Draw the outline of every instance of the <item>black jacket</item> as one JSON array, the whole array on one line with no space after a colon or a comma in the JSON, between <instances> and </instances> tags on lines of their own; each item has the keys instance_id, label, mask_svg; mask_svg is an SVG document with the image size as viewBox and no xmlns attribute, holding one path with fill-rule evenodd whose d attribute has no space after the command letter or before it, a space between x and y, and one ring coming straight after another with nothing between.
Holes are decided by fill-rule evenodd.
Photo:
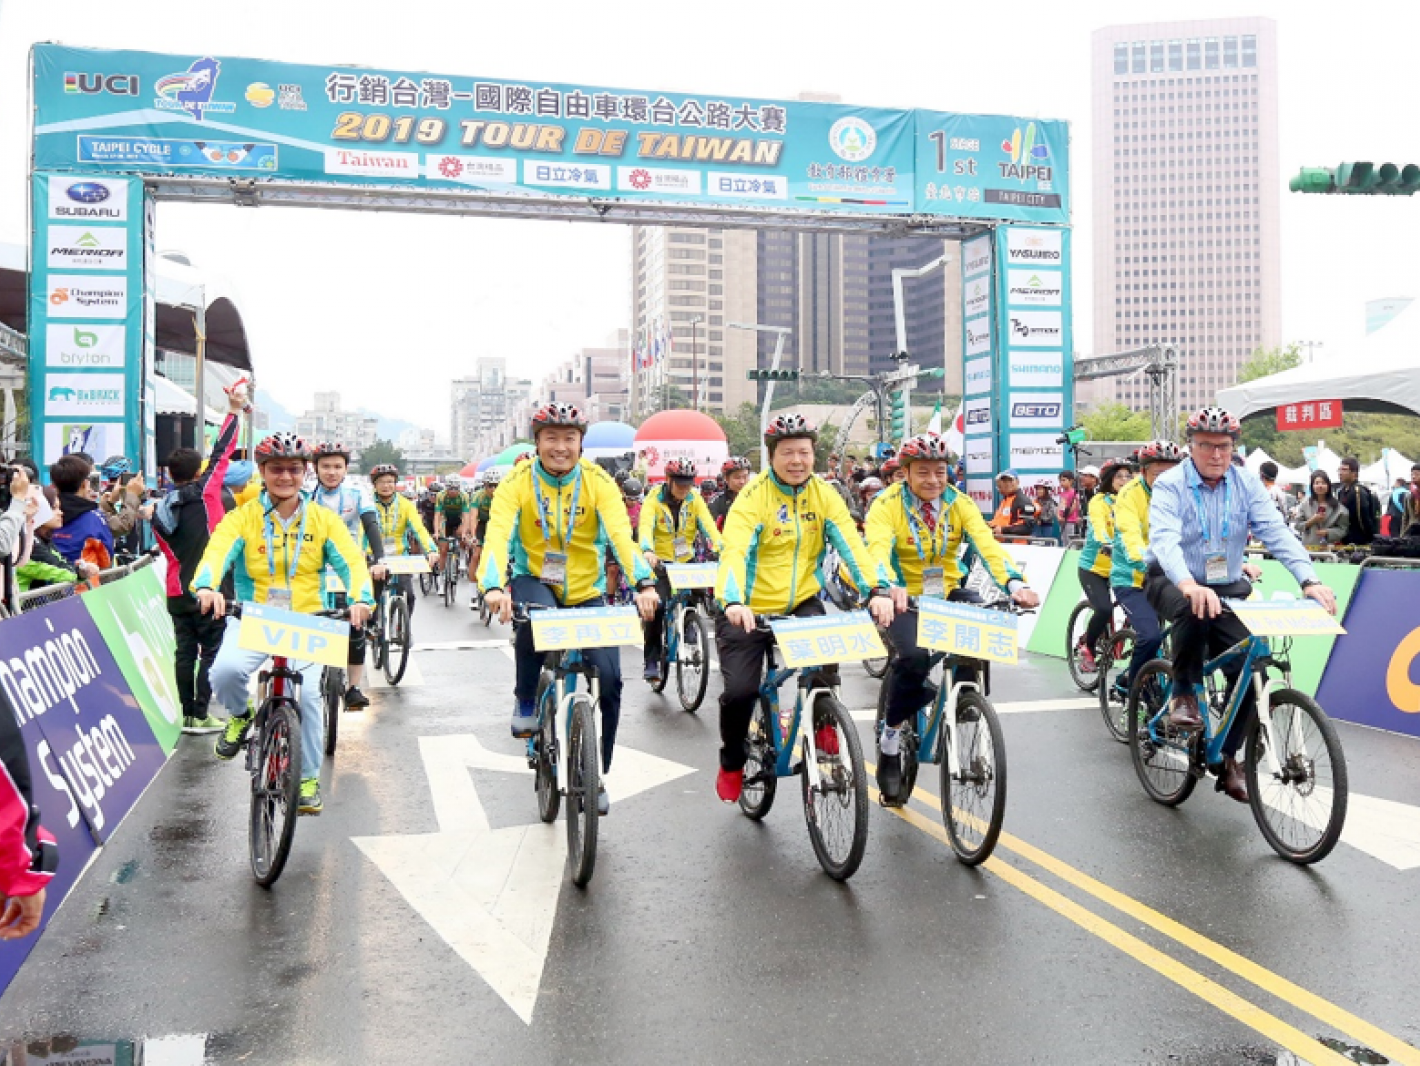
<instances>
[{"instance_id":1,"label":"black jacket","mask_svg":"<svg viewBox=\"0 0 1420 1066\"><path fill-rule=\"evenodd\" d=\"M213 531L224 515L223 480L236 441L239 419L230 414L222 425L206 467L196 479L169 492L154 510L153 530L168 563L167 578L168 609L173 614L191 613L198 609L197 600L188 589Z\"/></svg>"}]
</instances>

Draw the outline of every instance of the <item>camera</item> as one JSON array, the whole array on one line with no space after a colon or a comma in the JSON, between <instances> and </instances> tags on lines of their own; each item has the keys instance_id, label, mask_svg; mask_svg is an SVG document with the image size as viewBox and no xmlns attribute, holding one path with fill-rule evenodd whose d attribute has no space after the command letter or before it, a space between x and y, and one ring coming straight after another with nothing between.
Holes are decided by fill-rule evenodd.
<instances>
[{"instance_id":1,"label":"camera","mask_svg":"<svg viewBox=\"0 0 1420 1066\"><path fill-rule=\"evenodd\" d=\"M15 472L21 468L8 462L0 462L0 513L8 509L12 500L11 481Z\"/></svg>"}]
</instances>

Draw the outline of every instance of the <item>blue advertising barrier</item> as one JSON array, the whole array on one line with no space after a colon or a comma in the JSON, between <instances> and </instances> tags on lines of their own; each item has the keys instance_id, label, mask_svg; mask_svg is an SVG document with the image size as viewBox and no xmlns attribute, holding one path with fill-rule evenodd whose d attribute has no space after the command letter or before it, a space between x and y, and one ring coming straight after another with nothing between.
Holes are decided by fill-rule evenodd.
<instances>
[{"instance_id":1,"label":"blue advertising barrier","mask_svg":"<svg viewBox=\"0 0 1420 1066\"><path fill-rule=\"evenodd\" d=\"M1364 569L1344 620L1346 635L1337 638L1316 696L1331 717L1342 720L1420 737L1420 609L1420 572L1388 571Z\"/></svg>"}]
</instances>

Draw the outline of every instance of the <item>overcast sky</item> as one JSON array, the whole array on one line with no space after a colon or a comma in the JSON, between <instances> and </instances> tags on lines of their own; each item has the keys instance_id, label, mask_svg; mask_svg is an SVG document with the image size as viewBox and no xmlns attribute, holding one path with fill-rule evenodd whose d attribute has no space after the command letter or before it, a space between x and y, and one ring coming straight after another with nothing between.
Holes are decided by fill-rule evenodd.
<instances>
[{"instance_id":1,"label":"overcast sky","mask_svg":"<svg viewBox=\"0 0 1420 1066\"><path fill-rule=\"evenodd\" d=\"M729 0L713 4L435 3L352 0L250 0L238 5L197 0L0 0L0 240L22 242L26 228L27 48L36 41L200 55L210 53L656 90L789 98L804 90L833 91L850 103L1062 118L1072 122L1077 349L1090 348L1090 32L1097 27L1140 20L1262 15L1279 20L1282 182L1300 166L1364 159L1420 162L1411 88L1415 63L1409 4L1372 2L1356 9L1274 2L1079 3L925 4L891 10L842 5ZM304 410L317 388L338 388L347 402L447 432L448 382L484 355L505 355L511 369L536 378L584 344L595 344L629 319L629 228L618 226L162 204L158 213L158 248L181 248L201 267L227 275L241 295L262 383L291 409ZM1363 333L1363 302L1379 296L1420 295L1417 261L1420 200L1286 195L1283 200L1283 336L1324 342L1317 358L1345 358Z\"/></svg>"}]
</instances>

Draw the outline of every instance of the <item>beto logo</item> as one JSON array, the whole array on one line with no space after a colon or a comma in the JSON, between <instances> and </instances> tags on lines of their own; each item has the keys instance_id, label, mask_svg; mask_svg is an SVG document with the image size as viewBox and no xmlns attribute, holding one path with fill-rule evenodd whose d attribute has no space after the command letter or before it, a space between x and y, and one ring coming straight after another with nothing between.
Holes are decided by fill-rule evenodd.
<instances>
[{"instance_id":1,"label":"beto logo","mask_svg":"<svg viewBox=\"0 0 1420 1066\"><path fill-rule=\"evenodd\" d=\"M1061 403L1014 403L1012 407L1012 418L1033 419L1058 418L1062 407Z\"/></svg>"},{"instance_id":2,"label":"beto logo","mask_svg":"<svg viewBox=\"0 0 1420 1066\"><path fill-rule=\"evenodd\" d=\"M831 148L841 158L850 162L858 162L868 159L876 148L876 133L872 126L860 118L850 116L838 120L831 126L828 137Z\"/></svg>"},{"instance_id":3,"label":"beto logo","mask_svg":"<svg viewBox=\"0 0 1420 1066\"><path fill-rule=\"evenodd\" d=\"M965 423L969 426L985 424L989 424L991 416L989 407L983 407L966 412Z\"/></svg>"}]
</instances>

